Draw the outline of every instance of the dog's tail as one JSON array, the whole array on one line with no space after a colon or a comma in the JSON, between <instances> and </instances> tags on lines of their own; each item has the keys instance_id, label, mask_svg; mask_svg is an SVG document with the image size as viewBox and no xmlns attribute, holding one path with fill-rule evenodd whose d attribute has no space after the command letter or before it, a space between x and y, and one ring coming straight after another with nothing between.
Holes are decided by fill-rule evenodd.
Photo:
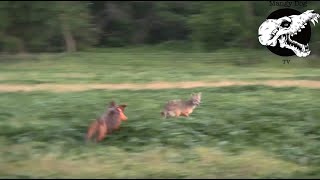
<instances>
[{"instance_id":1,"label":"dog's tail","mask_svg":"<svg viewBox=\"0 0 320 180\"><path fill-rule=\"evenodd\" d=\"M96 119L95 121L91 123L89 127L86 135L85 140L87 142L96 134L99 128L99 123Z\"/></svg>"}]
</instances>

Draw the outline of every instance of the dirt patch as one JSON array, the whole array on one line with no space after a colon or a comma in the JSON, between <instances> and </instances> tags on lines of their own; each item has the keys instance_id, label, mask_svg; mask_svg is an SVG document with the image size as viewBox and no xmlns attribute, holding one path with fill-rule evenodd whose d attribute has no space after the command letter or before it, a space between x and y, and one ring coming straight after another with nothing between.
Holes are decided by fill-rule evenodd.
<instances>
[{"instance_id":1,"label":"dirt patch","mask_svg":"<svg viewBox=\"0 0 320 180\"><path fill-rule=\"evenodd\" d=\"M97 75L93 73L53 73L52 75L53 77L64 78L85 78L94 77Z\"/></svg>"},{"instance_id":2,"label":"dirt patch","mask_svg":"<svg viewBox=\"0 0 320 180\"><path fill-rule=\"evenodd\" d=\"M255 81L251 82L239 81L230 81L208 82L156 82L141 84L128 83L116 84L38 84L34 85L14 84L0 84L0 92L17 92L22 91L26 92L31 91L41 91L64 92L70 92L92 90L98 90L96 89L105 90L116 90L127 89L132 90L155 89L183 89L203 87L221 87L234 86L257 85L263 85L277 87L297 87L316 88L320 88L320 81L298 80L271 80L267 81Z\"/></svg>"}]
</instances>

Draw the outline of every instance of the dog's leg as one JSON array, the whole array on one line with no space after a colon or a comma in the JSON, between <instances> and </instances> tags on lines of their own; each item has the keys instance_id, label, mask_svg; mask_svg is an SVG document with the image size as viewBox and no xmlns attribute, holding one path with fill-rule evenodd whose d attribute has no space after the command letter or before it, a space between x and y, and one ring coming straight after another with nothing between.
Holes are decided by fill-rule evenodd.
<instances>
[{"instance_id":1,"label":"dog's leg","mask_svg":"<svg viewBox=\"0 0 320 180\"><path fill-rule=\"evenodd\" d=\"M88 142L92 137L93 136L94 136L98 129L98 123L99 122L95 121L93 122L92 122L88 129L88 131L86 137L86 142Z\"/></svg>"},{"instance_id":2,"label":"dog's leg","mask_svg":"<svg viewBox=\"0 0 320 180\"><path fill-rule=\"evenodd\" d=\"M99 142L103 140L106 136L107 132L107 127L105 123L99 123L99 134L97 138L97 142Z\"/></svg>"}]
</instances>

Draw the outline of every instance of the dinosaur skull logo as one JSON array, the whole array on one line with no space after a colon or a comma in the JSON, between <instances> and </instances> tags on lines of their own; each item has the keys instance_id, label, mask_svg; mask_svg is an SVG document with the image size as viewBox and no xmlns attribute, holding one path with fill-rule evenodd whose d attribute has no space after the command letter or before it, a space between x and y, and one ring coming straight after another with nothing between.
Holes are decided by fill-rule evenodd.
<instances>
[{"instance_id":1,"label":"dinosaur skull logo","mask_svg":"<svg viewBox=\"0 0 320 180\"><path fill-rule=\"evenodd\" d=\"M316 13L312 10L308 10L303 13L301 13L298 11L290 9L280 9L270 14L266 21L263 22L260 26L258 32L259 38L258 36L259 41L262 45L267 46L269 50L278 55L283 56L290 56L295 55L299 57L304 57L308 56L311 52L308 45L311 35L311 30L310 21L314 25L318 22L318 18L320 18L320 15Z\"/></svg>"}]
</instances>

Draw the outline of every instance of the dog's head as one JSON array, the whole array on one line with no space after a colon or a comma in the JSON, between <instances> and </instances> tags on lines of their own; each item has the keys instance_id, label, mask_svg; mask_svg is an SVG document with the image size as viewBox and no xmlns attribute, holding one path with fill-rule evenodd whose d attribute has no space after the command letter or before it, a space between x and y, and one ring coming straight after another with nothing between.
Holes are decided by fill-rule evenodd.
<instances>
[{"instance_id":1,"label":"dog's head","mask_svg":"<svg viewBox=\"0 0 320 180\"><path fill-rule=\"evenodd\" d=\"M128 119L126 115L124 114L125 108L128 106L125 104L119 105L115 105L117 104L113 101L112 101L109 106L109 115L116 117L116 116L119 117L120 120L122 121L126 121Z\"/></svg>"}]
</instances>

